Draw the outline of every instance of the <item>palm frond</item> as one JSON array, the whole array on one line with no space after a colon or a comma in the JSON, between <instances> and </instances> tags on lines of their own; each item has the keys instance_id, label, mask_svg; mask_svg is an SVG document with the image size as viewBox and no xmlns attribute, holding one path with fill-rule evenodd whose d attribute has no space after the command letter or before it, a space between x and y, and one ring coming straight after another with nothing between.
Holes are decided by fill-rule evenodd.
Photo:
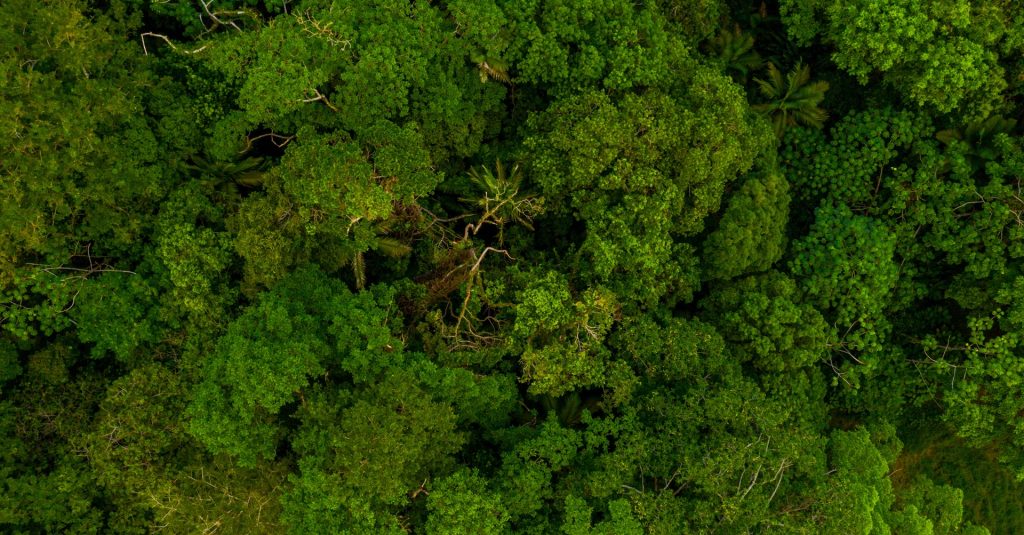
<instances>
[{"instance_id":1,"label":"palm frond","mask_svg":"<svg viewBox=\"0 0 1024 535\"><path fill-rule=\"evenodd\" d=\"M377 237L374 249L379 252L389 257L396 258L409 254L412 250L410 246L396 239L387 237Z\"/></svg>"},{"instance_id":2,"label":"palm frond","mask_svg":"<svg viewBox=\"0 0 1024 535\"><path fill-rule=\"evenodd\" d=\"M714 38L710 42L710 48L727 71L731 70L739 74L745 79L749 72L760 67L763 61L759 54L753 50L754 38L751 34L743 32L737 24L732 31L724 29Z\"/></svg>"},{"instance_id":3,"label":"palm frond","mask_svg":"<svg viewBox=\"0 0 1024 535\"><path fill-rule=\"evenodd\" d=\"M364 253L360 252L355 254L352 260L352 267L357 289L361 290L365 288L366 282L366 274Z\"/></svg>"}]
</instances>

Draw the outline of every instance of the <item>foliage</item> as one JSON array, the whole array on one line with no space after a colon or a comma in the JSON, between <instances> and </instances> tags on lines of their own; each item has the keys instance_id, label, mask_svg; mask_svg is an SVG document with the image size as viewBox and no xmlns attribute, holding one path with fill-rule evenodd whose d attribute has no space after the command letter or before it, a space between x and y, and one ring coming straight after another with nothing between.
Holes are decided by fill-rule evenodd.
<instances>
[{"instance_id":1,"label":"foliage","mask_svg":"<svg viewBox=\"0 0 1024 535\"><path fill-rule=\"evenodd\" d=\"M815 202L823 198L857 207L871 204L881 184L882 179L899 161L900 156L925 132L929 130L929 125L913 113L888 109L868 109L843 118L832 127L827 138L819 132L805 129L793 129L785 138L780 155L785 172L799 199Z\"/></svg>"},{"instance_id":2,"label":"foliage","mask_svg":"<svg viewBox=\"0 0 1024 535\"><path fill-rule=\"evenodd\" d=\"M969 534L1024 532L1018 479L1024 478L1024 154L1020 132L1024 3L1005 0L448 0L114 0L0 1L0 511L0 533L493 534L880 533Z\"/></svg>"},{"instance_id":3,"label":"foliage","mask_svg":"<svg viewBox=\"0 0 1024 535\"><path fill-rule=\"evenodd\" d=\"M957 109L982 117L993 110L1006 84L999 58L1019 46L1019 29L1010 29L1005 21L1019 15L1019 8L1000 1L980 2L976 5L962 0L876 0L799 2L786 0L780 4L783 18L791 35L804 43L817 36L834 46L832 58L836 65L855 76L865 85L874 73L883 73L886 81L903 93L909 102L947 112Z\"/></svg>"},{"instance_id":4,"label":"foliage","mask_svg":"<svg viewBox=\"0 0 1024 535\"><path fill-rule=\"evenodd\" d=\"M870 371L876 365L877 353L882 350L882 342L890 327L885 315L885 297L895 285L899 270L893 259L895 240L882 223L869 217L854 214L844 204L834 207L825 205L815 210L815 221L808 235L793 244L792 274L799 278L809 302L824 311L838 336L829 342L830 349L841 352Z\"/></svg>"},{"instance_id":5,"label":"foliage","mask_svg":"<svg viewBox=\"0 0 1024 535\"><path fill-rule=\"evenodd\" d=\"M704 242L701 249L704 260L704 277L710 279L728 279L747 273L765 271L782 258L786 241L785 233L790 202L789 185L781 175L775 172L747 178L733 195L723 212L717 229L710 234Z\"/></svg>"},{"instance_id":6,"label":"foliage","mask_svg":"<svg viewBox=\"0 0 1024 535\"><path fill-rule=\"evenodd\" d=\"M750 72L761 67L763 61L757 52L753 50L754 44L754 37L749 34L742 32L738 25L731 31L723 29L716 37L709 42L709 47L726 70L734 72L744 81Z\"/></svg>"}]
</instances>

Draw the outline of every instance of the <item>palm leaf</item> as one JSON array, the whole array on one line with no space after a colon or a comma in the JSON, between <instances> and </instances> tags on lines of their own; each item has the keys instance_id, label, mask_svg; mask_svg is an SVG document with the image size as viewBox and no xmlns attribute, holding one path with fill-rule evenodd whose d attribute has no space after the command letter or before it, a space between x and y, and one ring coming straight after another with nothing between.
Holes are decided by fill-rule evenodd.
<instances>
[{"instance_id":1,"label":"palm leaf","mask_svg":"<svg viewBox=\"0 0 1024 535\"><path fill-rule=\"evenodd\" d=\"M353 273L357 289L361 290L365 288L366 282L365 260L363 252L359 252L353 257L352 264Z\"/></svg>"},{"instance_id":2,"label":"palm leaf","mask_svg":"<svg viewBox=\"0 0 1024 535\"><path fill-rule=\"evenodd\" d=\"M394 238L382 237L377 237L374 249L381 253L392 258L397 258L410 253L412 249L410 246Z\"/></svg>"}]
</instances>

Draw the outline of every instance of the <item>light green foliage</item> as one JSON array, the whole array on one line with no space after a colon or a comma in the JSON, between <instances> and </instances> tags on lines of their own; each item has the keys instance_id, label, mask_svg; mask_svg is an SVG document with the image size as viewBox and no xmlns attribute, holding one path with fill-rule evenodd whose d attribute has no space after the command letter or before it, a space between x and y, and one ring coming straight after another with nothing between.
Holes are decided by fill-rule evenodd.
<instances>
[{"instance_id":1,"label":"light green foliage","mask_svg":"<svg viewBox=\"0 0 1024 535\"><path fill-rule=\"evenodd\" d=\"M748 177L731 197L714 232L702 244L703 276L708 279L730 279L744 274L767 270L782 257L786 242L785 231L789 214L789 185L779 173L766 173Z\"/></svg>"},{"instance_id":2,"label":"light green foliage","mask_svg":"<svg viewBox=\"0 0 1024 535\"><path fill-rule=\"evenodd\" d=\"M127 273L104 273L81 284L80 291L75 299L75 305L70 312L76 323L78 338L83 342L94 344L90 354L98 358L111 354L120 361L130 366L150 358L144 352L160 341L162 323L159 317L159 309L156 303L157 289L150 286L147 280L141 276Z\"/></svg>"},{"instance_id":3,"label":"light green foliage","mask_svg":"<svg viewBox=\"0 0 1024 535\"><path fill-rule=\"evenodd\" d=\"M178 376L160 365L149 365L136 370L112 384L100 406L100 414L93 434L87 438L86 447L97 471L100 483L132 498L158 487L163 479L158 471L164 456L189 456L189 438L180 422L181 414L186 404L184 386Z\"/></svg>"},{"instance_id":4,"label":"light green foliage","mask_svg":"<svg viewBox=\"0 0 1024 535\"><path fill-rule=\"evenodd\" d=\"M465 439L456 429L456 416L448 404L435 401L417 383L416 379L406 372L394 371L384 377L375 385L360 393L354 402L318 391L303 403L298 415L302 423L292 445L300 455L300 476L292 475L294 487L284 498L285 517L294 530L308 529L318 533L349 529L354 533L361 529L394 530L396 511L435 474L443 473L453 465L450 456L459 450Z\"/></svg>"},{"instance_id":5,"label":"light green foliage","mask_svg":"<svg viewBox=\"0 0 1024 535\"><path fill-rule=\"evenodd\" d=\"M15 532L34 529L53 532L74 533L94 533L102 529L104 524L101 512L96 506L100 496L85 463L67 457L50 473L37 475L33 474L17 477L8 477L0 495L0 526Z\"/></svg>"},{"instance_id":6,"label":"light green foliage","mask_svg":"<svg viewBox=\"0 0 1024 535\"><path fill-rule=\"evenodd\" d=\"M651 5L639 5L625 0L591 1L582 4L560 0L540 2L518 0L508 3L504 8L512 34L505 57L515 68L514 82L542 87L556 98L562 98L593 88L627 91L634 88L667 86L689 63L686 43L662 15Z\"/></svg>"},{"instance_id":7,"label":"light green foliage","mask_svg":"<svg viewBox=\"0 0 1024 535\"><path fill-rule=\"evenodd\" d=\"M445 457L458 450L464 440L455 431L455 417L450 407L430 400L429 396L400 376L388 376L380 386L373 389L368 399L357 401L353 406L342 411L335 428L329 420L320 424L339 434L336 441L328 442L329 455L324 461L327 466L344 472L343 481L357 496L387 504L403 502L406 493L414 491L431 471L444 468L450 461Z\"/></svg>"},{"instance_id":8,"label":"light green foliage","mask_svg":"<svg viewBox=\"0 0 1024 535\"><path fill-rule=\"evenodd\" d=\"M500 496L488 489L488 480L472 472L464 469L436 481L427 500L430 513L426 526L426 533L433 535L498 535L507 532L508 513L504 509Z\"/></svg>"},{"instance_id":9,"label":"light green foliage","mask_svg":"<svg viewBox=\"0 0 1024 535\"><path fill-rule=\"evenodd\" d=\"M830 485L815 506L824 520L823 531L828 533L909 533L926 535L959 533L980 534L989 533L986 529L962 521L959 491L947 486L939 486L926 479L920 478L908 489L894 491L891 467L902 449L902 444L895 436L895 428L887 423L866 429L862 428L848 431L836 430L831 434L829 452L831 469L829 473Z\"/></svg>"},{"instance_id":10,"label":"light green foliage","mask_svg":"<svg viewBox=\"0 0 1024 535\"><path fill-rule=\"evenodd\" d=\"M265 193L253 196L244 201L234 224L237 234L235 248L246 261L245 268L249 282L255 286L269 285L285 274L292 265L311 260L319 262L327 269L335 269L354 260L366 250L379 249L391 243L378 234L381 230L379 223L389 218L397 205L413 203L417 197L430 192L442 178L432 170L429 154L423 146L422 137L414 126L401 127L389 122L383 122L368 130L363 146L344 134L320 135L308 129L303 130L289 147L280 164L264 177Z\"/></svg>"},{"instance_id":11,"label":"light green foliage","mask_svg":"<svg viewBox=\"0 0 1024 535\"><path fill-rule=\"evenodd\" d=\"M182 416L187 403L186 388L178 375L160 365L147 365L137 369L112 384L99 408L99 415L93 429L82 440L96 473L98 482L123 508L126 518L118 521L137 523L150 530L161 526L174 532L187 531L196 527L254 533L275 533L278 528L277 519L279 486L283 481L282 467L264 464L252 469L238 469L228 458L209 458L187 433Z\"/></svg>"},{"instance_id":12,"label":"light green foliage","mask_svg":"<svg viewBox=\"0 0 1024 535\"><path fill-rule=\"evenodd\" d=\"M1006 31L1005 20L1015 14L1016 8L1002 1L970 2L963 0L867 0L845 1L819 0L808 2L785 0L780 7L790 35L805 43L817 36L836 47L832 57L836 64L866 84L872 74L883 73L887 81L904 94L909 102L947 112L960 108L980 118L992 110L1006 85L1003 69L999 64L1000 55L1015 43L1015 37Z\"/></svg>"},{"instance_id":13,"label":"light green foliage","mask_svg":"<svg viewBox=\"0 0 1024 535\"><path fill-rule=\"evenodd\" d=\"M160 196L167 170L159 165L160 151L143 115L145 109L136 90L146 84L151 75L139 69L130 45L120 40L114 22L107 16L92 17L83 2L65 1L50 6L21 0L5 3L0 12L0 76L4 81L0 94L2 140L0 146L0 284L7 286L14 278L14 266L27 262L62 264L71 254L84 253L84 242L96 241L92 254L100 257L108 251L122 251L143 236L145 213Z\"/></svg>"},{"instance_id":14,"label":"light green foliage","mask_svg":"<svg viewBox=\"0 0 1024 535\"><path fill-rule=\"evenodd\" d=\"M7 0L0 8L0 533L448 534L984 534L1024 532L1018 477L1024 479L1024 192L1024 157L1018 124L1024 87L1024 3L1012 0L413 0Z\"/></svg>"},{"instance_id":15,"label":"light green foliage","mask_svg":"<svg viewBox=\"0 0 1024 535\"><path fill-rule=\"evenodd\" d=\"M336 534L353 535L360 533L379 533L389 535L397 535L403 533L396 518L392 515L378 513L372 510L367 502L356 498L346 503L346 493L338 475L326 472L316 467L315 461L303 459L299 464L300 476L292 475L290 479L291 489L282 498L282 520L289 533L300 534L332 535Z\"/></svg>"},{"instance_id":16,"label":"light green foliage","mask_svg":"<svg viewBox=\"0 0 1024 535\"><path fill-rule=\"evenodd\" d=\"M545 134L529 138L526 145L535 152L531 170L549 203L570 208L573 216L586 223L587 233L580 250L586 262L582 265L587 280L607 284L615 293L649 304L668 293L686 301L697 285L689 246L672 239L699 233L708 214L718 210L726 183L750 168L752 157L770 143L764 125L753 117L730 80L706 68L696 67L687 96L679 98L653 92L641 96L628 94L617 103L601 93L589 93L555 104L551 110L534 118L532 126ZM729 124L729 133L712 125Z\"/></svg>"},{"instance_id":17,"label":"light green foliage","mask_svg":"<svg viewBox=\"0 0 1024 535\"><path fill-rule=\"evenodd\" d=\"M155 253L165 268L171 289L168 300L174 303L179 313L198 325L208 327L218 324L223 316L224 311L234 300L234 292L226 288L224 272L235 260L231 253L230 238L226 232L204 225L206 221L215 221L222 218L221 211L194 187L188 187L174 192L162 206L159 219L156 224Z\"/></svg>"},{"instance_id":18,"label":"light green foliage","mask_svg":"<svg viewBox=\"0 0 1024 535\"><path fill-rule=\"evenodd\" d=\"M629 429L615 439L615 450L602 459L603 478L615 478L634 489L646 489L654 495L692 510L685 516L690 530L709 529L716 524L736 530L751 529L764 519L777 494L805 486L804 478L822 469L822 444L816 437L825 417L819 408L823 393L819 376L801 384L808 376L793 373L767 380L763 388L743 375L741 362L725 354L725 342L712 327L695 320L676 319L663 327L646 321L630 325L619 340L619 347L643 374L644 382L637 394L640 426ZM646 492L634 497L638 508L652 507ZM696 496L715 496L708 500Z\"/></svg>"},{"instance_id":19,"label":"light green foliage","mask_svg":"<svg viewBox=\"0 0 1024 535\"><path fill-rule=\"evenodd\" d=\"M492 173L489 167L485 166L479 171L472 169L469 174L470 180L483 196L473 199L481 215L480 223L473 227L474 235L486 221L498 227L498 243L504 243L504 231L506 223L515 223L533 232L532 219L543 212L543 198L539 198L522 190L522 177L517 163L508 171L499 159L495 164L495 171Z\"/></svg>"},{"instance_id":20,"label":"light green foliage","mask_svg":"<svg viewBox=\"0 0 1024 535\"><path fill-rule=\"evenodd\" d=\"M857 353L868 355L879 351L890 326L884 314L887 295L896 283L899 269L893 258L895 239L884 224L873 218L854 214L844 205L834 206L822 206L815 211L815 221L808 235L793 244L793 259L789 267L799 281L810 302L827 314L826 318L834 327L839 339L829 341L830 349L844 353L856 362L866 364L868 372L877 363L857 357Z\"/></svg>"},{"instance_id":21,"label":"light green foliage","mask_svg":"<svg viewBox=\"0 0 1024 535\"><path fill-rule=\"evenodd\" d=\"M231 453L244 466L251 466L259 458L273 460L277 442L284 430L277 423L277 414L317 377L329 372L348 372L356 381L366 381L389 362L378 360L389 345L399 357L400 345L390 338L386 313L379 309L372 294L365 293L354 296L339 282L328 278L314 268L299 271L262 296L230 325L203 367L203 380L189 409L191 419L190 430L213 451Z\"/></svg>"},{"instance_id":22,"label":"light green foliage","mask_svg":"<svg viewBox=\"0 0 1024 535\"><path fill-rule=\"evenodd\" d=\"M963 513L963 491L959 489L945 485L938 485L923 476L918 476L905 491L898 494L899 501L905 504L906 509L913 507L920 510L922 514L933 520L931 533L938 535L951 535L960 532Z\"/></svg>"},{"instance_id":23,"label":"light green foliage","mask_svg":"<svg viewBox=\"0 0 1024 535\"><path fill-rule=\"evenodd\" d=\"M518 397L515 377L510 374L501 374L481 375L464 368L441 367L425 359L412 357L409 365L414 369L418 379L438 400L451 404L461 425L476 425L489 430L497 430L507 425L517 405Z\"/></svg>"},{"instance_id":24,"label":"light green foliage","mask_svg":"<svg viewBox=\"0 0 1024 535\"><path fill-rule=\"evenodd\" d=\"M594 535L603 534L642 535L644 531L643 526L637 521L632 512L629 502L624 499L614 500L609 503L609 518L593 525L591 520L592 510L585 501L575 496L571 495L566 498L566 520L562 527L562 532L568 535Z\"/></svg>"},{"instance_id":25,"label":"light green foliage","mask_svg":"<svg viewBox=\"0 0 1024 535\"><path fill-rule=\"evenodd\" d=\"M360 137L380 121L400 122L401 126L419 125L425 143L439 159L453 151L463 155L475 152L487 127L488 115L506 92L500 84L482 83L468 56L494 34L481 28L462 40L450 34L452 27L440 9L425 2L388 1L384 2L360 2L343 9L314 4L292 10L291 16L277 17L257 31L234 34L219 41L208 53L210 64L241 83L238 101L251 124L278 125L294 132L297 124L308 124L301 117L313 117L336 124Z\"/></svg>"},{"instance_id":26,"label":"light green foliage","mask_svg":"<svg viewBox=\"0 0 1024 535\"><path fill-rule=\"evenodd\" d=\"M537 278L520 294L513 334L526 343L522 357L523 372L522 381L527 382L531 393L557 396L582 387L603 385L609 383L605 376L614 375L614 369L609 369L609 353L602 343L612 326L618 313L619 306L613 294L602 288L586 290L577 302L570 292L568 283L558 272L548 272L542 277Z\"/></svg>"},{"instance_id":27,"label":"light green foliage","mask_svg":"<svg viewBox=\"0 0 1024 535\"><path fill-rule=\"evenodd\" d=\"M675 496L689 489L676 505L687 507L687 530L709 529L717 524L735 530L751 529L763 520L776 486L784 490L800 482L801 476L820 469L820 443L814 439L819 421L806 428L799 422L800 414L818 402L798 385L784 396L769 399L760 385L742 376L740 362L724 355L725 343L712 327L695 321L676 320L663 328L646 322L633 325L623 336L621 348L644 373L645 380L637 397L641 424L615 439L615 449L601 460L607 468L625 465L604 475L616 475L624 485L649 492L663 500L676 501ZM639 510L654 506L643 491L640 496L630 495ZM786 408L784 400L799 401Z\"/></svg>"},{"instance_id":28,"label":"light green foliage","mask_svg":"<svg viewBox=\"0 0 1024 535\"><path fill-rule=\"evenodd\" d=\"M18 339L30 339L40 334L49 336L70 326L72 322L67 313L73 305L75 297L81 285L80 277L66 276L62 273L36 267L32 268L14 270L11 282L0 289L0 328Z\"/></svg>"},{"instance_id":29,"label":"light green foliage","mask_svg":"<svg viewBox=\"0 0 1024 535\"><path fill-rule=\"evenodd\" d=\"M891 482L888 478L888 461L872 441L871 433L864 428L851 431L834 431L830 439L829 455L833 481L828 490L828 499L818 504L824 519L824 532L829 533L861 533L890 532L885 519L885 514L893 504L894 499Z\"/></svg>"},{"instance_id":30,"label":"light green foliage","mask_svg":"<svg viewBox=\"0 0 1024 535\"><path fill-rule=\"evenodd\" d=\"M504 504L513 521L539 513L554 496L552 485L554 475L572 465L582 444L582 436L578 432L562 427L552 415L538 425L537 429L531 430L530 437L517 443L512 449L503 455L501 472L498 480L501 485L500 491L506 497Z\"/></svg>"}]
</instances>

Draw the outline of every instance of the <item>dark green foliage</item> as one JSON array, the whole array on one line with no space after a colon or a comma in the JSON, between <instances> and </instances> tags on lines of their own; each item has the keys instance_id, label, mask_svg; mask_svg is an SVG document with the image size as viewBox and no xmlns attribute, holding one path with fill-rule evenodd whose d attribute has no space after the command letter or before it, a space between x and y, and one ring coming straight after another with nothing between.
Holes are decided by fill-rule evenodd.
<instances>
[{"instance_id":1,"label":"dark green foliage","mask_svg":"<svg viewBox=\"0 0 1024 535\"><path fill-rule=\"evenodd\" d=\"M0 2L0 496L0 533L451 534L967 534L1024 532L1019 484L1024 472L1024 153L1018 125L1024 81L1024 4L1008 0L448 0L61 0Z\"/></svg>"},{"instance_id":2,"label":"dark green foliage","mask_svg":"<svg viewBox=\"0 0 1024 535\"><path fill-rule=\"evenodd\" d=\"M781 273L770 272L763 275L749 277L717 287L701 304L708 312L712 321L730 342L734 354L743 361L753 360L755 366L765 370L782 371L809 365L823 357L833 332L819 312L809 303L804 303L794 281Z\"/></svg>"},{"instance_id":3,"label":"dark green foliage","mask_svg":"<svg viewBox=\"0 0 1024 535\"><path fill-rule=\"evenodd\" d=\"M746 79L750 72L761 67L763 61L757 52L753 50L754 44L754 36L743 32L738 26L732 31L724 29L709 43L709 47L718 60L727 71L735 74L742 80Z\"/></svg>"},{"instance_id":4,"label":"dark green foliage","mask_svg":"<svg viewBox=\"0 0 1024 535\"><path fill-rule=\"evenodd\" d=\"M857 207L871 204L879 189L883 177L889 173L903 151L928 130L927 124L912 113L887 109L870 109L846 117L836 123L827 137L816 131L804 129L792 129L784 141L780 154L783 168L795 191L798 199L813 202L823 198Z\"/></svg>"},{"instance_id":5,"label":"dark green foliage","mask_svg":"<svg viewBox=\"0 0 1024 535\"><path fill-rule=\"evenodd\" d=\"M809 302L828 314L826 318L835 330L828 344L830 349L847 355L852 361L865 366L868 372L877 365L871 355L881 351L884 338L890 326L884 314L886 297L896 283L899 269L893 258L895 239L882 223L872 218L853 214L844 204L837 207L823 206L815 210L815 221L808 235L793 244L793 257L790 268L794 276L798 277Z\"/></svg>"}]
</instances>

